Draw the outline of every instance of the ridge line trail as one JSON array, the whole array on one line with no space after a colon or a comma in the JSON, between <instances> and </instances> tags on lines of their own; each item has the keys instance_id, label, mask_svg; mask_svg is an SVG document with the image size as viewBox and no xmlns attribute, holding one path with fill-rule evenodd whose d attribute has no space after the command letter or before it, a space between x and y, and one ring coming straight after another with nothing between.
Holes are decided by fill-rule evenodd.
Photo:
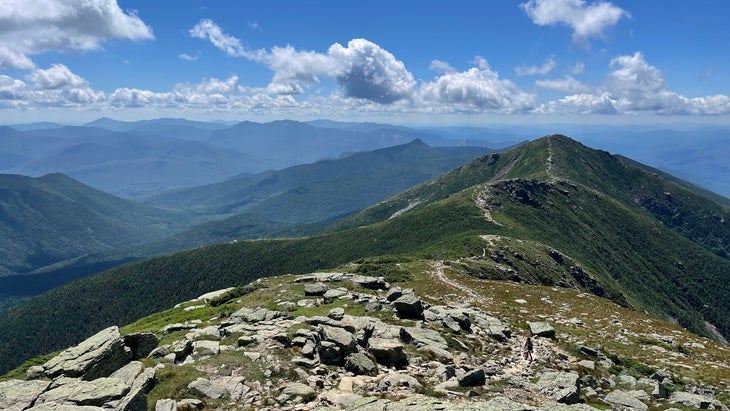
<instances>
[{"instance_id":1,"label":"ridge line trail","mask_svg":"<svg viewBox=\"0 0 730 411\"><path fill-rule=\"evenodd\" d=\"M553 167L553 152L552 143L549 135L546 138L548 145L548 154L546 168L546 173L548 177L550 182L553 182L558 181L557 180L553 174L552 165Z\"/></svg>"},{"instance_id":2,"label":"ridge line trail","mask_svg":"<svg viewBox=\"0 0 730 411\"><path fill-rule=\"evenodd\" d=\"M433 264L434 271L433 272L436 278L443 283L449 286L465 293L467 297L463 302L473 303L478 301L483 303L487 298L481 295L480 295L470 288L451 279L446 276L444 272L444 265L442 261L438 261Z\"/></svg>"}]
</instances>

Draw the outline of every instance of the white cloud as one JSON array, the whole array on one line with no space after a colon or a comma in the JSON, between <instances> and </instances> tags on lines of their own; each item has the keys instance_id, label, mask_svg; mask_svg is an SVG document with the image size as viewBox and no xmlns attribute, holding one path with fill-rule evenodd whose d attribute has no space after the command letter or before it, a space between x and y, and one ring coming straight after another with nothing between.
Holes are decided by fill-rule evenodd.
<instances>
[{"instance_id":1,"label":"white cloud","mask_svg":"<svg viewBox=\"0 0 730 411\"><path fill-rule=\"evenodd\" d=\"M178 58L188 61L196 61L200 58L201 54L201 52L198 52L194 55L190 55L186 53L180 53L178 56Z\"/></svg>"},{"instance_id":2,"label":"white cloud","mask_svg":"<svg viewBox=\"0 0 730 411\"><path fill-rule=\"evenodd\" d=\"M536 96L520 89L509 80L500 79L498 73L489 69L488 63L482 57L474 60L479 67L473 67L463 72L446 73L433 81L422 85L420 92L423 104L442 110L451 111L477 111L522 112L530 110L535 106ZM441 103L447 105L438 108Z\"/></svg>"},{"instance_id":3,"label":"white cloud","mask_svg":"<svg viewBox=\"0 0 730 411\"><path fill-rule=\"evenodd\" d=\"M447 62L435 59L431 63L429 67L429 69L439 72L443 74L456 72L456 69L454 68Z\"/></svg>"},{"instance_id":4,"label":"white cloud","mask_svg":"<svg viewBox=\"0 0 730 411\"><path fill-rule=\"evenodd\" d=\"M546 89L558 91L571 94L580 93L584 93L589 91L589 87L585 84L576 79L571 76L566 76L565 78L559 79L547 79L537 80L535 83L536 87Z\"/></svg>"},{"instance_id":5,"label":"white cloud","mask_svg":"<svg viewBox=\"0 0 730 411\"><path fill-rule=\"evenodd\" d=\"M549 58L539 67L534 65L530 66L519 66L515 68L515 72L517 76L526 76L541 75L545 75L551 72L556 66L556 62L553 58Z\"/></svg>"},{"instance_id":6,"label":"white cloud","mask_svg":"<svg viewBox=\"0 0 730 411\"><path fill-rule=\"evenodd\" d=\"M405 67L404 63L396 59L394 55L375 44L365 39L355 39L350 41L346 47L336 43L329 48L328 55L337 61L342 69L336 76L337 83L345 90L345 96L364 99L385 104L410 97L416 83L412 75Z\"/></svg>"},{"instance_id":7,"label":"white cloud","mask_svg":"<svg viewBox=\"0 0 730 411\"><path fill-rule=\"evenodd\" d=\"M216 47L232 57L241 57L267 65L274 73L267 90L272 94L289 95L304 93L306 87L319 83L319 77L324 76L334 78L348 97L360 98L380 103L389 103L410 97L412 90L416 83L412 75L401 61L397 60L393 55L376 44L364 39L353 39L345 46L335 42L326 53L296 50L293 46L273 47L271 51L261 50L249 50L235 37L225 34L220 26L208 19L203 19L190 30L190 34L194 37L208 40Z\"/></svg>"},{"instance_id":8,"label":"white cloud","mask_svg":"<svg viewBox=\"0 0 730 411\"><path fill-rule=\"evenodd\" d=\"M228 55L234 57L244 57L254 59L256 58L256 52L246 49L243 45L240 40L232 36L223 33L223 29L210 19L202 19L189 31L190 35L198 39L208 40L217 48L224 52Z\"/></svg>"},{"instance_id":9,"label":"white cloud","mask_svg":"<svg viewBox=\"0 0 730 411\"><path fill-rule=\"evenodd\" d=\"M35 84L38 89L52 90L66 88L76 88L88 86L87 82L81 77L71 72L65 65L59 64L53 64L48 70L36 69L26 76L27 79Z\"/></svg>"},{"instance_id":10,"label":"white cloud","mask_svg":"<svg viewBox=\"0 0 730 411\"><path fill-rule=\"evenodd\" d=\"M556 113L608 113L637 114L641 113L671 115L707 115L730 114L730 97L723 95L718 95L690 98L678 94L668 89L662 71L647 63L642 53L636 52L635 54L616 57L610 63L611 70L602 85L591 93L581 93L567 96L559 100L547 103L540 107L537 111Z\"/></svg>"},{"instance_id":11,"label":"white cloud","mask_svg":"<svg viewBox=\"0 0 730 411\"><path fill-rule=\"evenodd\" d=\"M573 43L583 43L589 38L603 38L605 30L615 25L624 16L631 16L628 12L608 2L596 2L589 4L583 0L530 0L519 5L535 23L541 26L561 24L569 26L573 31Z\"/></svg>"},{"instance_id":12,"label":"white cloud","mask_svg":"<svg viewBox=\"0 0 730 411\"><path fill-rule=\"evenodd\" d=\"M108 39L119 39L140 40L153 39L152 30L133 12L124 13L115 0L4 0L0 8L0 67L10 67L22 69L33 69L35 65L29 56L51 51L60 52L96 50L100 48L102 42Z\"/></svg>"}]
</instances>

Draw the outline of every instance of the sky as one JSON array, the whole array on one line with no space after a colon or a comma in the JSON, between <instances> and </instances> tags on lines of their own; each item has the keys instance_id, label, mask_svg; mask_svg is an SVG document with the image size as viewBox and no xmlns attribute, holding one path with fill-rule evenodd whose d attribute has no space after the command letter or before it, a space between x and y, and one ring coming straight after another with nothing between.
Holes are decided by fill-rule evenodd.
<instances>
[{"instance_id":1,"label":"sky","mask_svg":"<svg viewBox=\"0 0 730 411\"><path fill-rule=\"evenodd\" d=\"M668 123L730 124L730 25L730 2L723 0L674 1L594 1L590 0L450 1L239 1L235 0L166 2L143 0L0 0L0 123L55 121L69 123L90 121L103 116L124 120L175 117L202 120L266 121L285 118L305 120L320 118L353 121L383 121L402 124L585 123L613 124Z\"/></svg>"}]
</instances>

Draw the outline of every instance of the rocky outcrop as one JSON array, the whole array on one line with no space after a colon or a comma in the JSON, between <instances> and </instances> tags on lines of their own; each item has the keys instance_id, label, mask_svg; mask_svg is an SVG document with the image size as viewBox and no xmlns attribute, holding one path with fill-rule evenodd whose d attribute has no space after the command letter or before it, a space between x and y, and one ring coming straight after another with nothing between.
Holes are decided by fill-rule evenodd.
<instances>
[{"instance_id":1,"label":"rocky outcrop","mask_svg":"<svg viewBox=\"0 0 730 411\"><path fill-rule=\"evenodd\" d=\"M568 340L562 327L557 341L554 328L548 322L566 327L585 327L584 323L555 316L535 315L527 328L515 327L516 339L507 322L481 308L416 295L412 289L388 288L381 279L340 273L319 273L297 278L305 287L288 288L284 281L268 289L275 300L266 307L279 307L282 311L254 308L249 300L222 304L219 316L189 320L153 331L167 340L161 347L154 333L122 335L113 327L62 353L42 367L33 367L27 371L28 381L0 381L0 409L42 411L60 410L77 411L147 411L147 395L155 384L169 384L160 391L175 389L177 399L161 399L154 404L155 410L252 409L312 410L317 409L385 410L596 410L581 401L624 410L665 409L672 404L685 408L725 409L712 390L685 383L667 399L669 390L678 388L677 377L664 369L648 377L618 371L613 362L594 341ZM529 362L522 357L522 345L528 335L549 337L534 339L534 361ZM114 366L99 367L100 359L109 359ZM195 312L184 305L177 307L181 313ZM144 361L131 360L149 353ZM179 373L195 370L190 377ZM670 337L655 336L658 342ZM53 372L53 381L44 380Z\"/></svg>"},{"instance_id":2,"label":"rocky outcrop","mask_svg":"<svg viewBox=\"0 0 730 411\"><path fill-rule=\"evenodd\" d=\"M69 348L47 362L43 366L46 375L50 378L55 378L60 376L73 377L80 377L87 380L108 376L117 369L132 361L134 351L125 345L120 335L118 327L114 326L101 331L75 347Z\"/></svg>"}]
</instances>

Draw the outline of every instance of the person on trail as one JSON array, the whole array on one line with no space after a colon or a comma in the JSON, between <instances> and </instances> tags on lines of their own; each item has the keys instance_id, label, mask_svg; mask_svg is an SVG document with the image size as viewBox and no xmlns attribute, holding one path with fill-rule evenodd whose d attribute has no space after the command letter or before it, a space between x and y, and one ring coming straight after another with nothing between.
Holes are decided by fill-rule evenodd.
<instances>
[{"instance_id":1,"label":"person on trail","mask_svg":"<svg viewBox=\"0 0 730 411\"><path fill-rule=\"evenodd\" d=\"M533 360L532 354L533 350L533 343L531 339L531 337L527 337L523 347L523 353L524 359L531 363Z\"/></svg>"}]
</instances>

